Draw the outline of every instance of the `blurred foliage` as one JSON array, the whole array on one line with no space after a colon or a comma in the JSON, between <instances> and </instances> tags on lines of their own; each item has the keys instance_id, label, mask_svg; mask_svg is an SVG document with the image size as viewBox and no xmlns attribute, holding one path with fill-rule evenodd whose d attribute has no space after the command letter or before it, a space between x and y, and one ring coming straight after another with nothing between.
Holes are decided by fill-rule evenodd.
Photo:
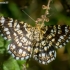
<instances>
[{"instance_id":1,"label":"blurred foliage","mask_svg":"<svg viewBox=\"0 0 70 70\"><path fill-rule=\"evenodd\" d=\"M6 17L11 17L15 19L22 20L28 23L29 24L33 25L36 23L31 19L28 17L31 16L35 21L37 18L38 18L44 13L42 9L42 5L45 5L43 4L47 5L47 1L49 0L20 0L22 1L18 0L0 0L0 2L7 2L6 4L2 4L0 3L0 16L2 16L2 15ZM57 58L55 59L56 60L47 65L42 65L37 62L33 59L31 59L27 62L28 64L27 69L30 70L70 70L70 43L69 43L64 47L62 48L57 50ZM67 24L70 25L70 0L52 0L50 7L51 7L50 11L49 11L50 13L48 17L49 17L50 21L46 23L45 21L46 26L47 25L63 24ZM6 48L7 50L7 47L9 43L8 41L4 41L4 40L1 36L0 39L0 70L24 70L24 66L22 65L24 65L26 61L22 61L18 60L18 61L11 57L12 56L8 54ZM29 16L28 16L21 10L24 10Z\"/></svg>"}]
</instances>

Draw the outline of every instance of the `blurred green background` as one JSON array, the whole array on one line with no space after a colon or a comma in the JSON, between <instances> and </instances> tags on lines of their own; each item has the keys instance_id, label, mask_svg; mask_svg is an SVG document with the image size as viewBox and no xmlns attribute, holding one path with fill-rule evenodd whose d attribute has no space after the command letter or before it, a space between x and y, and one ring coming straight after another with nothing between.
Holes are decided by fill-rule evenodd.
<instances>
[{"instance_id":1,"label":"blurred green background","mask_svg":"<svg viewBox=\"0 0 70 70\"><path fill-rule=\"evenodd\" d=\"M25 22L27 22L29 24L33 25L36 23L31 19L28 17L31 16L35 21L38 18L44 13L42 9L42 5L47 5L48 0L0 0L0 16L10 17L15 19L22 20ZM57 51L57 58L52 62L47 65L44 65L40 64L33 59L29 59L31 60L26 63L28 64L27 67L28 67L27 70L70 70L70 44L69 42L66 46L55 51ZM70 25L70 0L52 0L51 5L50 3L50 7L51 7L49 12L50 12L49 16L48 16L50 20L50 21L46 23L46 25L50 25L63 24ZM19 60L17 61L8 54L6 50L7 49L7 45L10 43L8 41L4 41L4 40L1 36L0 39L0 70L24 70L24 65L26 61L21 61ZM21 10L23 10L30 16L28 16ZM1 3L2 2L4 3Z\"/></svg>"}]
</instances>

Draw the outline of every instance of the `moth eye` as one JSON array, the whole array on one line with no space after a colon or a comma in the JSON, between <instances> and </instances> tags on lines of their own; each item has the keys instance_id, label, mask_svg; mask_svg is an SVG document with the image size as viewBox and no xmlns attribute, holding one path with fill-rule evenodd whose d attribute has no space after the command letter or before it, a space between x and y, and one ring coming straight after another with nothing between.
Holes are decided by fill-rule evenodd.
<instances>
[{"instance_id":1,"label":"moth eye","mask_svg":"<svg viewBox=\"0 0 70 70\"><path fill-rule=\"evenodd\" d=\"M18 59L22 60L26 60L32 57L37 61L42 64L47 64L53 61L54 59L55 61L56 56L56 52L55 48L57 48L57 49L62 47L64 46L69 42L70 38L70 26L66 25L54 25L48 26L50 25L46 26L43 26L43 28L39 27L42 25L40 23L38 26L38 24L34 27L33 27L30 25L21 21L15 20L12 19L14 18L4 18L3 16L1 17L0 18L0 35L6 40L11 40L10 44L9 44L7 49L8 51L12 56L18 60Z\"/></svg>"}]
</instances>

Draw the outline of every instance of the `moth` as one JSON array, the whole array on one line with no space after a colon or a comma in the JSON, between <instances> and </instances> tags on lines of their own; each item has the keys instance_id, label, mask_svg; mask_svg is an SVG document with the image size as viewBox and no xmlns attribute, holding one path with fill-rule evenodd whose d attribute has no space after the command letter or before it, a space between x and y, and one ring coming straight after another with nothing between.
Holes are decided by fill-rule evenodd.
<instances>
[{"instance_id":1,"label":"moth","mask_svg":"<svg viewBox=\"0 0 70 70\"><path fill-rule=\"evenodd\" d=\"M12 54L12 56L18 60L18 59L22 60L26 60L32 57L40 63L43 64L47 64L53 61L54 59L55 61L56 55L56 50L54 50L62 47L66 45L66 43L68 43L70 39L70 26L66 25L49 25L47 26L40 24L37 23L34 27L22 21L14 20L12 19L14 18L6 18L2 16L0 18L0 35L6 40L12 41L9 43L11 44L9 44L7 49L10 54Z\"/></svg>"}]
</instances>

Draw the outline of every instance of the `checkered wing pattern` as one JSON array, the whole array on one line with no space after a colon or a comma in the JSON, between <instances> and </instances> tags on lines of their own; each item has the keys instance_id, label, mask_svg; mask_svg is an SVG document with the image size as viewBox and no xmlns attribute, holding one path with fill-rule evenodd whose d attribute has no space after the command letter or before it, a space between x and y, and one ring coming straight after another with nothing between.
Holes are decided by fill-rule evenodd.
<instances>
[{"instance_id":1,"label":"checkered wing pattern","mask_svg":"<svg viewBox=\"0 0 70 70\"><path fill-rule=\"evenodd\" d=\"M32 50L31 45L32 38L32 34L30 28L31 30L31 26L30 26L23 22L22 21L20 22L16 20L14 20L11 18L7 18L1 17L0 20L0 35L6 40L8 40L12 42L8 45L8 49L9 53L11 53L14 58L23 60L24 59L28 59L31 55L32 51L31 53Z\"/></svg>"},{"instance_id":2,"label":"checkered wing pattern","mask_svg":"<svg viewBox=\"0 0 70 70\"><path fill-rule=\"evenodd\" d=\"M28 59L28 58L32 57L40 63L43 64L47 64L54 60L56 57L56 52L55 48L61 48L61 47L66 45L67 41L68 43L70 39L70 26L66 25L59 25L43 26L41 28L41 24L37 24L35 25L37 26L33 27L30 25L26 23L25 23L22 21L13 20L12 18L8 18L0 17L0 34L5 40L9 40L12 42L8 45L8 49L9 53L11 53L14 58L24 60L24 59Z\"/></svg>"},{"instance_id":3,"label":"checkered wing pattern","mask_svg":"<svg viewBox=\"0 0 70 70\"><path fill-rule=\"evenodd\" d=\"M39 63L41 63L41 64L47 64L49 63L52 61L56 58L56 51L55 51L55 48L60 48L66 45L67 42L69 42L70 39L70 27L66 25L51 25L51 26L45 26L44 28L41 29L41 32L43 30L45 33L43 34L43 38L40 41L37 41L37 43L35 45L33 53L34 52L34 55L33 56L35 60L37 60ZM40 35L39 36L40 36ZM40 37L39 38L40 38Z\"/></svg>"}]
</instances>

